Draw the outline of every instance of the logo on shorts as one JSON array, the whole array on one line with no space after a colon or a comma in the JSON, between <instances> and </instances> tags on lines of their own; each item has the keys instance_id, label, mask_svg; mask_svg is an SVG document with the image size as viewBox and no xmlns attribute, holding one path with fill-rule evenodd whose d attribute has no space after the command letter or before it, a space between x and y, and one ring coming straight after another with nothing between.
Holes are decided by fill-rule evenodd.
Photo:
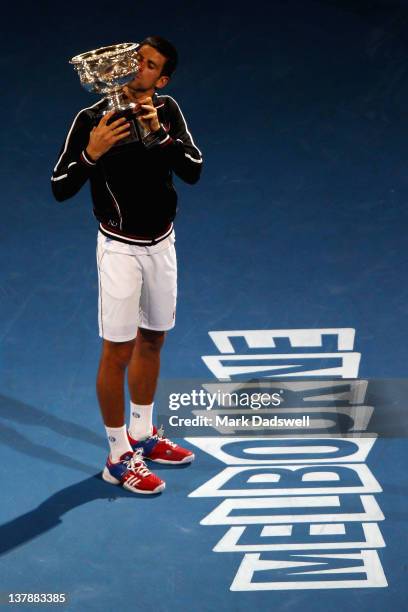
<instances>
[{"instance_id":1,"label":"logo on shorts","mask_svg":"<svg viewBox=\"0 0 408 612\"><path fill-rule=\"evenodd\" d=\"M116 442L116 438L112 436L109 436L108 438L109 442Z\"/></svg>"}]
</instances>

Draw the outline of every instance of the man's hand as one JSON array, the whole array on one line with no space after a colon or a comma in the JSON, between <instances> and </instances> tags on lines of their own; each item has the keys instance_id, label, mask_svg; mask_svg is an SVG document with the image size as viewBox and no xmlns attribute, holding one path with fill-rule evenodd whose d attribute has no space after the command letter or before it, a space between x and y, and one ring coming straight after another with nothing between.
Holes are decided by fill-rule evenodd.
<instances>
[{"instance_id":1,"label":"man's hand","mask_svg":"<svg viewBox=\"0 0 408 612\"><path fill-rule=\"evenodd\" d=\"M114 145L119 141L129 136L130 132L129 128L130 124L126 120L126 118L122 117L107 125L108 120L118 111L112 110L103 116L97 126L91 130L88 144L86 148L86 152L92 160L96 161Z\"/></svg>"},{"instance_id":2,"label":"man's hand","mask_svg":"<svg viewBox=\"0 0 408 612\"><path fill-rule=\"evenodd\" d=\"M160 123L158 117L157 111L153 104L151 96L137 100L138 104L135 110L137 114L137 119L141 124L144 129L148 132L157 132L160 128Z\"/></svg>"}]
</instances>

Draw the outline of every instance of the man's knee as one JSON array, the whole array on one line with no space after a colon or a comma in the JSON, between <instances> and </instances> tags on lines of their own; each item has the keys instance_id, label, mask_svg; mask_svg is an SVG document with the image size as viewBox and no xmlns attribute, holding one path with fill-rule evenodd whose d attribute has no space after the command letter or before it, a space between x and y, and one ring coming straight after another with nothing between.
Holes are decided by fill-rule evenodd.
<instances>
[{"instance_id":1,"label":"man's knee","mask_svg":"<svg viewBox=\"0 0 408 612\"><path fill-rule=\"evenodd\" d=\"M129 341L123 342L115 342L108 340L104 339L103 343L101 360L108 360L116 365L125 369L128 365L130 361L135 343L135 338Z\"/></svg>"},{"instance_id":2,"label":"man's knee","mask_svg":"<svg viewBox=\"0 0 408 612\"><path fill-rule=\"evenodd\" d=\"M159 352L163 345L165 338L166 332L162 331L157 331L140 328L139 327L137 337L137 341L142 350L146 350L155 352Z\"/></svg>"}]
</instances>

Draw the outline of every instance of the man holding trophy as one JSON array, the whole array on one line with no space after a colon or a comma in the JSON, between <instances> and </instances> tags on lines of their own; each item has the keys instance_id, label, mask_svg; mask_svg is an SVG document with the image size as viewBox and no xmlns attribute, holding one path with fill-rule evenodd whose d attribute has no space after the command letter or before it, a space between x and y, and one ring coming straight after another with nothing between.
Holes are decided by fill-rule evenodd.
<instances>
[{"instance_id":1,"label":"man holding trophy","mask_svg":"<svg viewBox=\"0 0 408 612\"><path fill-rule=\"evenodd\" d=\"M169 96L157 94L169 81L177 65L177 52L173 45L160 36L147 37L141 44L124 43L94 50L74 57L71 61L79 74L82 85L89 91L106 94L102 100L78 113L68 132L51 179L53 192L59 202L74 196L86 182L90 181L94 215L99 223L97 254L99 286L98 314L100 335L103 341L97 380L97 393L111 451L103 472L103 479L137 493L160 493L166 484L146 467L145 459L166 464L179 465L192 462L194 454L164 437L152 424L153 403L160 367L160 351L167 331L174 327L177 287L177 270L173 224L176 212L177 197L172 180L173 172L187 183L195 184L201 175L202 155L195 144L177 102ZM125 423L125 379L126 373L131 402L129 428Z\"/></svg>"}]
</instances>

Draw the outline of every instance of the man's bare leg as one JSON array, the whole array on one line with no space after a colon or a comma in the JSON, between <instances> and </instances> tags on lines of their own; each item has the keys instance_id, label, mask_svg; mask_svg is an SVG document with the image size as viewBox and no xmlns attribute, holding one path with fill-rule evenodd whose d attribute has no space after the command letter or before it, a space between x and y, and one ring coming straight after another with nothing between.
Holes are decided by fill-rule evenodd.
<instances>
[{"instance_id":1,"label":"man's bare leg","mask_svg":"<svg viewBox=\"0 0 408 612\"><path fill-rule=\"evenodd\" d=\"M164 341L165 333L142 329L138 330L137 339L125 342L114 342L107 340L103 340L102 352L97 377L97 394L104 423L108 427L121 427L125 421L125 396L124 387L126 370L128 367L128 383L132 402L143 405L152 404L157 383L160 367L160 351Z\"/></svg>"},{"instance_id":2,"label":"man's bare leg","mask_svg":"<svg viewBox=\"0 0 408 612\"><path fill-rule=\"evenodd\" d=\"M147 330L139 327L135 343L128 368L128 383L131 400L134 404L143 405L149 405L153 403L155 393L160 369L160 352L164 342L166 332Z\"/></svg>"},{"instance_id":3,"label":"man's bare leg","mask_svg":"<svg viewBox=\"0 0 408 612\"><path fill-rule=\"evenodd\" d=\"M165 337L165 332L159 332L139 328L131 359L128 368L128 382L131 398L131 416L129 430L131 444L133 448L141 447L145 441L144 452L146 457L153 461L175 465L190 463L194 458L192 451L183 448L159 434L159 439L155 436L151 438L153 430L152 418L153 402L158 380L160 365L160 353ZM150 440L156 440L153 447L149 448Z\"/></svg>"},{"instance_id":4,"label":"man's bare leg","mask_svg":"<svg viewBox=\"0 0 408 612\"><path fill-rule=\"evenodd\" d=\"M134 492L146 494L158 493L164 490L165 482L156 475L148 470L140 455L136 456L129 441L125 419L125 372L131 360L136 341L132 341L117 343L104 340L97 378L97 393L110 447L110 453L101 477L111 484L120 484L125 488Z\"/></svg>"},{"instance_id":5,"label":"man's bare leg","mask_svg":"<svg viewBox=\"0 0 408 612\"><path fill-rule=\"evenodd\" d=\"M133 349L135 344L135 340L124 342L112 342L108 340L103 340L102 352L97 377L97 394L102 415L105 426L110 427L120 427L124 425L125 421L125 399L124 386L126 369L131 359Z\"/></svg>"}]
</instances>

